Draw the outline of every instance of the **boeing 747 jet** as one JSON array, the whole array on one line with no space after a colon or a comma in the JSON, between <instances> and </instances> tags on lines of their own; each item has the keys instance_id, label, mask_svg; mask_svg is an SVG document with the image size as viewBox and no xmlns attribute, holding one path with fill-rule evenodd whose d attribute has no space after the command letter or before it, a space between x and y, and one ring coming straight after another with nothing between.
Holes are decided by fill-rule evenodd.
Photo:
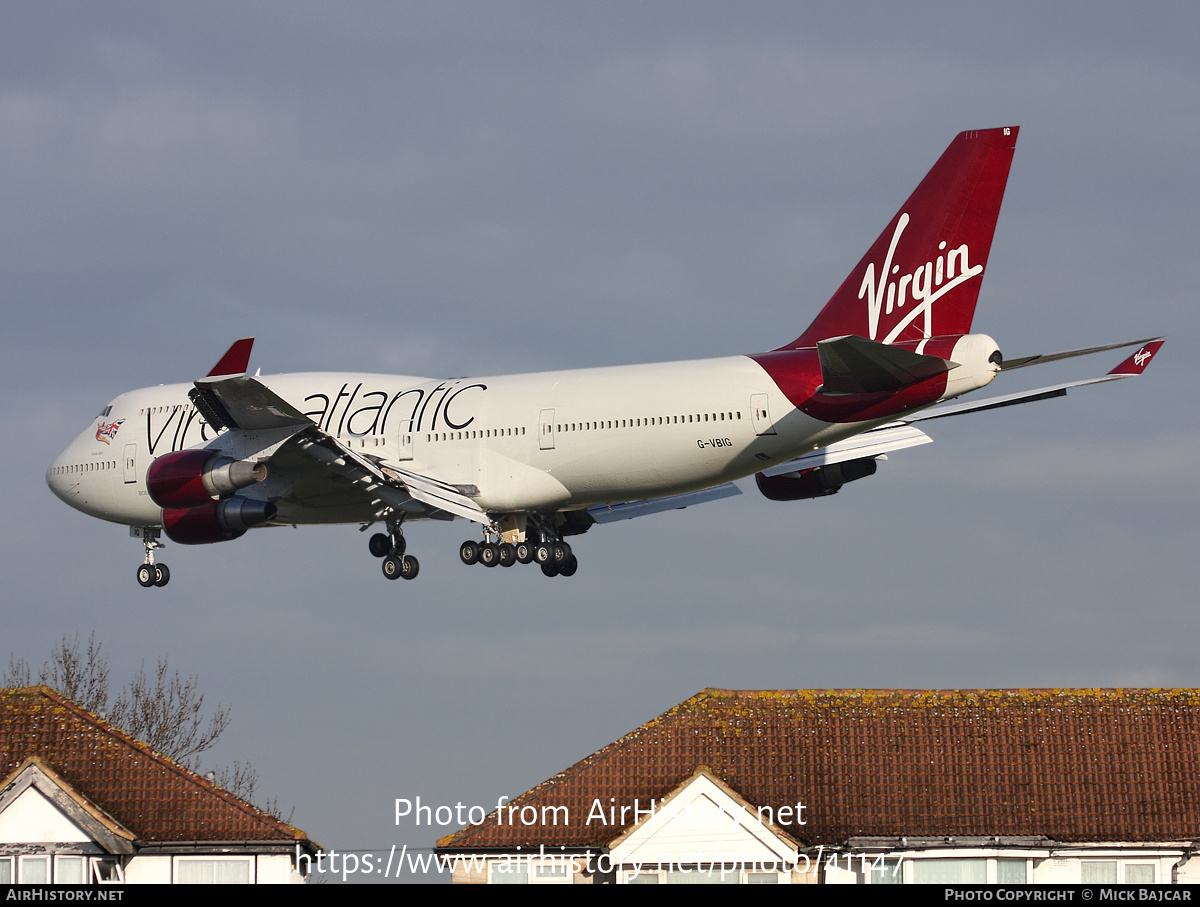
<instances>
[{"instance_id":1,"label":"boeing 747 jet","mask_svg":"<svg viewBox=\"0 0 1200 907\"><path fill-rule=\"evenodd\" d=\"M253 527L340 522L375 529L368 546L388 579L417 577L419 561L407 551L405 529L416 521L465 519L481 527L458 551L463 563L505 567L536 562L546 576L573 576L579 562L568 540L604 523L687 506L740 493L735 481L754 475L759 492L775 502L834 495L844 484L873 475L883 454L930 442L917 422L1063 395L1071 387L1140 375L1164 341L1150 339L1006 360L991 336L969 333L1019 130L1008 127L959 134L814 320L797 338L767 352L696 361L455 379L352 373L248 374L252 339L237 340L207 375L193 382L132 390L113 399L50 466L46 480L57 497L86 514L128 526L145 550L136 578L145 587L167 585L171 572L156 557L163 535L181 545L236 540ZM988 385L1002 371L1128 346L1138 349L1104 376L969 402L947 402Z\"/></svg>"}]
</instances>

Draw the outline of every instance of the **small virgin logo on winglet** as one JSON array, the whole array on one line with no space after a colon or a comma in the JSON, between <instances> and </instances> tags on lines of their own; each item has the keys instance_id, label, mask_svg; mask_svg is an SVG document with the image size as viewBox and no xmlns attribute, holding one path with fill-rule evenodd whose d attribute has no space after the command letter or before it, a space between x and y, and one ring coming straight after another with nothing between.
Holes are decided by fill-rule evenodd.
<instances>
[{"instance_id":1,"label":"small virgin logo on winglet","mask_svg":"<svg viewBox=\"0 0 1200 907\"><path fill-rule=\"evenodd\" d=\"M1143 347L1136 352L1133 357L1134 363L1140 367L1145 365L1154 354Z\"/></svg>"}]
</instances>

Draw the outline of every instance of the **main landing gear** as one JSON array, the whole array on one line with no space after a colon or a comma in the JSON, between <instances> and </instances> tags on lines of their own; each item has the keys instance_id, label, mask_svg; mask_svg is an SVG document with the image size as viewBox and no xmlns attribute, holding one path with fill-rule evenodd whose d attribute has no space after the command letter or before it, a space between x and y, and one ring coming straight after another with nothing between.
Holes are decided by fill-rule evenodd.
<instances>
[{"instance_id":1,"label":"main landing gear","mask_svg":"<svg viewBox=\"0 0 1200 907\"><path fill-rule=\"evenodd\" d=\"M370 552L375 557L382 558L382 572L387 579L392 580L402 578L408 580L414 579L419 574L419 563L416 558L405 554L406 542L401 529L400 522L389 519L387 523L388 533L377 533L371 536L368 544Z\"/></svg>"},{"instance_id":2,"label":"main landing gear","mask_svg":"<svg viewBox=\"0 0 1200 907\"><path fill-rule=\"evenodd\" d=\"M156 564L154 558L154 550L164 547L158 540L161 530L151 527L130 527L131 535L142 539L144 547L144 563L137 568L137 581L143 587L147 588L155 586L162 587L168 584L170 577L169 568L164 564Z\"/></svg>"},{"instance_id":3,"label":"main landing gear","mask_svg":"<svg viewBox=\"0 0 1200 907\"><path fill-rule=\"evenodd\" d=\"M578 567L578 562L571 550L570 545L558 537L546 532L539 532L540 540L536 542L528 540L514 544L500 541L500 536L490 528L485 530L485 539L482 544L471 540L466 541L460 546L459 555L464 564L471 565L478 563L490 568L497 566L509 567L518 562L523 564L536 563L541 567L543 574L549 577L558 575L573 576Z\"/></svg>"}]
</instances>

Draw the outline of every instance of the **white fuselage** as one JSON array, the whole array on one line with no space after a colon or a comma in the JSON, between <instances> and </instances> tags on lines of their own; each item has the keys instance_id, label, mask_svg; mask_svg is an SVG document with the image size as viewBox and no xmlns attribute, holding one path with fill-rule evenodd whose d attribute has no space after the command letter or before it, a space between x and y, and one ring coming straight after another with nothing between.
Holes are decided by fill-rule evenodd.
<instances>
[{"instance_id":1,"label":"white fuselage","mask_svg":"<svg viewBox=\"0 0 1200 907\"><path fill-rule=\"evenodd\" d=\"M708 360L449 380L353 373L297 373L257 378L346 447L379 463L461 486L489 514L563 510L670 495L744 477L888 420L828 423L801 413L758 361L744 355ZM269 456L286 438L265 432L213 432L188 398L192 383L142 388L119 396L56 460L46 475L53 492L72 506L102 519L138 526L159 526L160 510L145 489L149 462L167 452L213 446L236 458ZM370 521L371 514L298 491L296 473L286 473L245 490L247 496L274 500L280 509L275 523ZM947 389L944 399L988 383L995 371Z\"/></svg>"}]
</instances>

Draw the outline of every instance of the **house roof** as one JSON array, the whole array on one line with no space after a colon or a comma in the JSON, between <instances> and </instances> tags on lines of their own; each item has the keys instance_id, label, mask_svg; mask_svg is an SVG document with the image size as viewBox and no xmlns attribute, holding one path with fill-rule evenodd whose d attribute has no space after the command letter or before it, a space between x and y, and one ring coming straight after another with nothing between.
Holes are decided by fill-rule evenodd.
<instances>
[{"instance_id":1,"label":"house roof","mask_svg":"<svg viewBox=\"0 0 1200 907\"><path fill-rule=\"evenodd\" d=\"M0 786L0 815L31 789L37 791L64 816L69 823L95 841L109 853L132 853L135 835L77 791L47 763L39 757L33 756L24 761Z\"/></svg>"},{"instance_id":2,"label":"house roof","mask_svg":"<svg viewBox=\"0 0 1200 907\"><path fill-rule=\"evenodd\" d=\"M774 809L803 802L805 824L778 822L787 833L808 845L841 843L852 837L1039 835L1062 841L1177 841L1200 839L1200 690L1015 690L941 691L867 690L735 691L708 688L506 804L500 823L494 814L437 842L447 850L547 845L605 847L635 822L633 818L611 825L585 821L597 800L604 808L662 799L703 763L749 803ZM569 825L509 822L524 807L567 806Z\"/></svg>"},{"instance_id":3,"label":"house roof","mask_svg":"<svg viewBox=\"0 0 1200 907\"><path fill-rule=\"evenodd\" d=\"M29 759L36 758L105 816L137 836L141 844L200 842L301 842L309 848L307 834L258 809L144 744L46 686L0 691L0 779L0 794L14 782Z\"/></svg>"}]
</instances>

